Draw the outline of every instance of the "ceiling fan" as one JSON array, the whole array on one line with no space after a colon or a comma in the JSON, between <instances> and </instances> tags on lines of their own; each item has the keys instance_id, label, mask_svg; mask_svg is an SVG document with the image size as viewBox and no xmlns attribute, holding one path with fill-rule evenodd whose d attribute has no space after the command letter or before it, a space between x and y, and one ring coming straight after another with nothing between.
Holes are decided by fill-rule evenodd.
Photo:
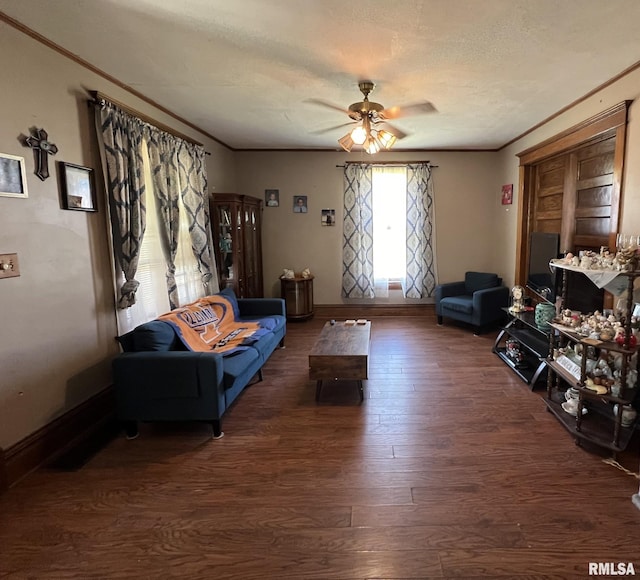
<instances>
[{"instance_id":1,"label":"ceiling fan","mask_svg":"<svg viewBox=\"0 0 640 580\"><path fill-rule=\"evenodd\" d=\"M369 95L376 86L371 80L359 81L358 86L363 95L363 100L352 104L346 110L338 106L319 99L311 99L307 101L346 113L352 120L346 123L316 132L316 134L322 134L354 123L359 123L354 129L338 140L343 149L349 152L354 145L361 145L367 153L373 154L378 152L381 148L390 149L398 139L405 138L408 134L390 124L387 120L427 113L435 111L435 107L427 101L400 107L385 108L380 103L369 101Z\"/></svg>"}]
</instances>

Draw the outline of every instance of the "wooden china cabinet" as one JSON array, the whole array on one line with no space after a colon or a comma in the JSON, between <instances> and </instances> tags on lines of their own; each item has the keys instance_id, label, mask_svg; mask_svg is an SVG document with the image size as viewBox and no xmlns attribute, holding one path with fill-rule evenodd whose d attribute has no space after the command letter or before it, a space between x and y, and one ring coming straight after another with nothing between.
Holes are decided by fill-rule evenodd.
<instances>
[{"instance_id":1,"label":"wooden china cabinet","mask_svg":"<svg viewBox=\"0 0 640 580\"><path fill-rule=\"evenodd\" d=\"M248 298L263 297L263 281L261 235L262 200L251 196L229 193L216 193L210 199L210 209L217 270L220 289L231 287L239 298Z\"/></svg>"}]
</instances>

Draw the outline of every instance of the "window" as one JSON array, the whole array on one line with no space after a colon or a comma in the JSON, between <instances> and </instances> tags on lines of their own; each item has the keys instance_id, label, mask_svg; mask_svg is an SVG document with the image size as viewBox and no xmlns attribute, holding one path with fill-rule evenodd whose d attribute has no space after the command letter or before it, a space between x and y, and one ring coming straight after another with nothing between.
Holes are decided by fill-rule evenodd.
<instances>
[{"instance_id":1,"label":"window","mask_svg":"<svg viewBox=\"0 0 640 580\"><path fill-rule=\"evenodd\" d=\"M140 284L136 293L136 303L128 309L117 309L118 328L120 334L127 332L139 325L154 319L170 310L166 278L167 267L161 241L156 202L150 168L151 166L146 145L143 148L143 159L146 196L146 228L141 247L137 271L135 278ZM202 297L205 293L196 259L192 250L187 215L181 199L179 199L180 217L178 247L175 260L176 271L175 276L180 304L186 304ZM125 277L121 274L123 283Z\"/></svg>"},{"instance_id":2,"label":"window","mask_svg":"<svg viewBox=\"0 0 640 580\"><path fill-rule=\"evenodd\" d=\"M376 282L376 297L387 288L397 286L406 275L406 195L407 173L405 167L378 166L373 168L372 173L373 236L373 260L374 278Z\"/></svg>"}]
</instances>

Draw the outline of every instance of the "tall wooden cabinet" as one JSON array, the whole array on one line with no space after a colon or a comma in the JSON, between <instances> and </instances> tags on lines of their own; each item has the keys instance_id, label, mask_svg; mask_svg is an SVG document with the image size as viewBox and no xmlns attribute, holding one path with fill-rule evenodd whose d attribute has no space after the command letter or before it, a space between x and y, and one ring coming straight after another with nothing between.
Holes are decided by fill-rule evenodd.
<instances>
[{"instance_id":1,"label":"tall wooden cabinet","mask_svg":"<svg viewBox=\"0 0 640 580\"><path fill-rule=\"evenodd\" d=\"M227 193L217 193L210 198L210 209L218 275L220 288L231 287L239 298L263 297L263 281L261 235L262 200L246 195Z\"/></svg>"},{"instance_id":2,"label":"tall wooden cabinet","mask_svg":"<svg viewBox=\"0 0 640 580\"><path fill-rule=\"evenodd\" d=\"M592 250L597 253L601 246L615 247L616 234L619 230L627 120L630 101L624 101L519 154L520 162L520 179L519 226L517 248L516 283L526 285L530 247L531 232L559 233L560 237L560 251L577 253L581 250ZM611 298L601 291L595 292L590 291L584 296L579 295L584 285L580 274L569 272L567 281L574 308L585 312L594 309L593 304L611 306Z\"/></svg>"}]
</instances>

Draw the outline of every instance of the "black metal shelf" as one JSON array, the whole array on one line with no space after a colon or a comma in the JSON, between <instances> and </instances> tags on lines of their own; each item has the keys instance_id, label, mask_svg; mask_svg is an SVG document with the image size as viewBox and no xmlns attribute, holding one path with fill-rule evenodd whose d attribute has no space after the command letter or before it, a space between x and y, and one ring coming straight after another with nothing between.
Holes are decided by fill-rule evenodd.
<instances>
[{"instance_id":1,"label":"black metal shelf","mask_svg":"<svg viewBox=\"0 0 640 580\"><path fill-rule=\"evenodd\" d=\"M533 389L539 381L546 379L546 368L545 359L548 353L549 341L547 334L535 326L533 311L518 313L508 312L512 320L502 328L495 341L492 351L511 368L517 376ZM502 343L511 338L515 339L521 346L524 357L522 362L517 362L508 356L506 347Z\"/></svg>"}]
</instances>

